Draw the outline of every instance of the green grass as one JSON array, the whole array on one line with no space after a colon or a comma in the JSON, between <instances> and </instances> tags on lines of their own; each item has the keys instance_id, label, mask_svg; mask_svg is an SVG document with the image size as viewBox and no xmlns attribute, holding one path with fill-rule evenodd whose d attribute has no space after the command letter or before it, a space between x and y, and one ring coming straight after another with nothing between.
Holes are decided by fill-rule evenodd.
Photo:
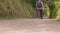
<instances>
[{"instance_id":1,"label":"green grass","mask_svg":"<svg viewBox=\"0 0 60 34\"><path fill-rule=\"evenodd\" d=\"M24 1L24 2L20 0L5 0L4 2L0 2L0 17L5 18L33 18L32 15L33 10L31 5L25 2L27 1ZM3 0L0 0L1 1Z\"/></svg>"}]
</instances>

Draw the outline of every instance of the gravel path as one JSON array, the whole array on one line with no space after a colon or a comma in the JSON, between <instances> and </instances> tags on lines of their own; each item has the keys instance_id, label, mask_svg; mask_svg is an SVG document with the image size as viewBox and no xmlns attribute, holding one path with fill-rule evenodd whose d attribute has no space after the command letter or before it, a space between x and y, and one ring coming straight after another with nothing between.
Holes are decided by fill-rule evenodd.
<instances>
[{"instance_id":1,"label":"gravel path","mask_svg":"<svg viewBox=\"0 0 60 34\"><path fill-rule=\"evenodd\" d=\"M13 20L0 20L0 34L60 34L60 22L57 21L53 19L41 19L43 20L39 19L17 19Z\"/></svg>"}]
</instances>

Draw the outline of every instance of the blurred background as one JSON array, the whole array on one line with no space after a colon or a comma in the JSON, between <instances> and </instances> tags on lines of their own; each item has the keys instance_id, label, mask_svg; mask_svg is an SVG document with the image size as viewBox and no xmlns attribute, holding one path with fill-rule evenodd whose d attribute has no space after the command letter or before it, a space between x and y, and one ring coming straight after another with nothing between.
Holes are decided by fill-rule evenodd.
<instances>
[{"instance_id":1,"label":"blurred background","mask_svg":"<svg viewBox=\"0 0 60 34\"><path fill-rule=\"evenodd\" d=\"M35 8L37 0L0 0L0 18L11 18L9 19L18 18L37 18L37 16ZM42 0L44 4L44 11L43 15L44 17L48 17L50 19L56 19L60 20L60 0Z\"/></svg>"}]
</instances>

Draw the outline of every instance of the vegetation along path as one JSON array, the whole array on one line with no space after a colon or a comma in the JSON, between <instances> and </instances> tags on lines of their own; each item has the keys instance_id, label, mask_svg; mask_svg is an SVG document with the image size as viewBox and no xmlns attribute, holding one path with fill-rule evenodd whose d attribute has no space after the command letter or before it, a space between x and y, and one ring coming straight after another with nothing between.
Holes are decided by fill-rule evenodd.
<instances>
[{"instance_id":1,"label":"vegetation along path","mask_svg":"<svg viewBox=\"0 0 60 34\"><path fill-rule=\"evenodd\" d=\"M0 34L60 34L60 22L53 19L41 19L43 20L39 19L16 19L14 20L0 20Z\"/></svg>"}]
</instances>

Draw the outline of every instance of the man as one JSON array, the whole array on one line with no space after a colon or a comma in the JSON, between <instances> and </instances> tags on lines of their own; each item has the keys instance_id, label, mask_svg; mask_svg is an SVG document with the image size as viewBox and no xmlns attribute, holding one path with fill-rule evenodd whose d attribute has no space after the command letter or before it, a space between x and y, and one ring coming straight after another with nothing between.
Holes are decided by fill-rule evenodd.
<instances>
[{"instance_id":1,"label":"man","mask_svg":"<svg viewBox=\"0 0 60 34\"><path fill-rule=\"evenodd\" d=\"M44 7L43 6L43 2L40 0L38 0L36 4L36 8L37 14L39 18L43 19L43 11Z\"/></svg>"}]
</instances>

